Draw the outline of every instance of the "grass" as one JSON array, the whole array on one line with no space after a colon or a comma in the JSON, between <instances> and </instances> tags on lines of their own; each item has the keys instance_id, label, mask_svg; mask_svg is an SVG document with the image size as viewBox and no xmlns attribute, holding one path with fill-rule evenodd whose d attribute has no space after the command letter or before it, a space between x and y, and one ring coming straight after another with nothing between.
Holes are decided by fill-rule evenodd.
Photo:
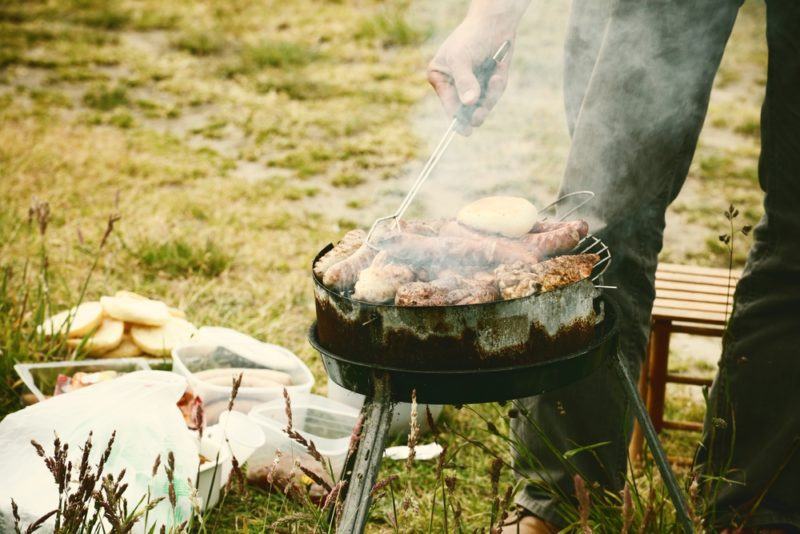
<instances>
[{"instance_id":1,"label":"grass","mask_svg":"<svg viewBox=\"0 0 800 534\"><path fill-rule=\"evenodd\" d=\"M221 53L225 46L225 42L216 31L209 29L193 30L185 32L175 40L173 44L176 49L187 52L192 55L200 57L215 55Z\"/></svg>"},{"instance_id":2,"label":"grass","mask_svg":"<svg viewBox=\"0 0 800 534\"><path fill-rule=\"evenodd\" d=\"M409 23L404 13L397 11L383 11L376 14L363 18L355 35L357 39L376 41L383 47L408 46L420 44L428 36L426 32Z\"/></svg>"},{"instance_id":3,"label":"grass","mask_svg":"<svg viewBox=\"0 0 800 534\"><path fill-rule=\"evenodd\" d=\"M319 53L309 46L298 43L286 41L273 41L269 40L253 44L244 45L239 52L235 61L223 69L223 74L228 77L239 74L250 74L268 68L276 68L281 69L303 67L320 58Z\"/></svg>"},{"instance_id":4,"label":"grass","mask_svg":"<svg viewBox=\"0 0 800 534\"><path fill-rule=\"evenodd\" d=\"M359 4L301 0L268 7L254 0L210 5L149 0L28 2L11 0L0 4L0 309L0 416L21 407L22 388L12 370L14 362L66 358L65 348L34 335L47 306L57 310L75 303L83 292L90 299L122 289L138 290L184 308L194 324L220 324L290 348L309 364L324 395L324 369L304 337L314 314L308 263L319 248L351 228L368 226L374 206L393 206L398 197L382 193L404 189L393 177L404 176L404 165L418 157L419 142L410 125L414 105L428 90L423 81L426 54L414 48L428 36L427 25L402 1ZM763 8L747 1L731 41L686 188L669 216L679 238L666 243L664 253L672 260L723 266L728 259L716 236L724 231L719 216L731 200L739 206L745 223L760 217L760 198L754 182L757 153L758 78L747 71L763 68ZM444 468L444 476L456 478L456 496L467 524L487 528L491 513L491 456L458 435L482 443L507 459L506 408L489 405L444 411L442 442L459 451ZM441 480L434 464L420 463L409 473L401 463L386 462L380 476L400 475L393 488L399 501L408 496L411 506L398 512L401 531L427 531L434 491L438 492L433 531L443 531ZM232 492L212 518L217 532L258 531L282 517L305 509L251 487L246 494ZM393 532L394 513L389 492L377 499L369 531ZM51 220L44 236L26 219L33 197L50 202ZM675 395L668 406L669 415L697 417L703 407L687 395ZM667 434L669 450L680 456L691 456L694 435ZM116 211L122 218L100 254L96 254L108 215ZM41 275L43 243L47 251L47 301ZM541 147L548 156L564 152L552 142ZM259 171L252 177L239 168L243 160ZM504 468L500 483L503 490L513 477ZM490 419L500 432L490 432L480 418ZM552 107L561 109L560 95L554 95ZM743 262L743 246L734 261ZM87 279L96 255L98 265Z\"/></svg>"},{"instance_id":5,"label":"grass","mask_svg":"<svg viewBox=\"0 0 800 534\"><path fill-rule=\"evenodd\" d=\"M86 92L83 97L83 103L88 107L102 111L109 111L118 107L128 104L127 91L125 87L119 86L111 88L107 86L100 86Z\"/></svg>"},{"instance_id":6,"label":"grass","mask_svg":"<svg viewBox=\"0 0 800 534\"><path fill-rule=\"evenodd\" d=\"M182 239L174 239L165 241L157 241L145 240L138 245L133 253L143 271L151 276L163 275L174 278L191 276L195 274L210 278L217 277L230 266L233 258L213 241L209 239L203 244L191 243Z\"/></svg>"}]
</instances>

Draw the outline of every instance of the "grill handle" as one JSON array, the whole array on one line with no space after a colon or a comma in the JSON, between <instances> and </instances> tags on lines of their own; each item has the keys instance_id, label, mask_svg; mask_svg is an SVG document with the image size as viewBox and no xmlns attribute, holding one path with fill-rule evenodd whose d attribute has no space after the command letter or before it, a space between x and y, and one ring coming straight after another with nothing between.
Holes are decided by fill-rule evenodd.
<instances>
[{"instance_id":1,"label":"grill handle","mask_svg":"<svg viewBox=\"0 0 800 534\"><path fill-rule=\"evenodd\" d=\"M488 84L492 76L495 72L500 62L502 62L509 50L511 45L511 41L505 41L493 56L486 59L480 64L473 71L479 83L481 91L478 101L472 105L461 105L458 110L455 117L459 124L464 125L469 125L473 114L483 103L488 89Z\"/></svg>"}]
</instances>

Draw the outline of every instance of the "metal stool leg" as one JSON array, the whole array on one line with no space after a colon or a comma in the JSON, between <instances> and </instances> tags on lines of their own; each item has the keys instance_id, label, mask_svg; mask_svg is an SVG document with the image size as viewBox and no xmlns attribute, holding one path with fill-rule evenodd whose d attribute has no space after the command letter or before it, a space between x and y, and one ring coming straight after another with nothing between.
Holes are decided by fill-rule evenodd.
<instances>
[{"instance_id":1,"label":"metal stool leg","mask_svg":"<svg viewBox=\"0 0 800 534\"><path fill-rule=\"evenodd\" d=\"M633 380L626 366L621 352L617 350L615 361L615 366L628 396L632 402L637 419L666 486L671 499L675 507L678 520L685 533L693 533L693 527L685 497L667 461L666 455L661 445L654 427L638 391L636 384Z\"/></svg>"},{"instance_id":2,"label":"metal stool leg","mask_svg":"<svg viewBox=\"0 0 800 534\"><path fill-rule=\"evenodd\" d=\"M374 376L374 386L372 395L367 397L362 408L363 419L361 437L351 470L344 475L347 480L346 495L343 504L342 517L336 532L340 534L363 533L367 519L371 500L371 491L379 471L394 407L390 399L389 375Z\"/></svg>"}]
</instances>

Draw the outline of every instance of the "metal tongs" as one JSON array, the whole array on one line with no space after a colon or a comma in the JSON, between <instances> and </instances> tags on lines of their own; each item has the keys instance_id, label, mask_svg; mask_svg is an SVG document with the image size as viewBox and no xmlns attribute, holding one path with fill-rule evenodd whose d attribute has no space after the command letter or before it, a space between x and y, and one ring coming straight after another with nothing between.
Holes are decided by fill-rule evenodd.
<instances>
[{"instance_id":1,"label":"metal tongs","mask_svg":"<svg viewBox=\"0 0 800 534\"><path fill-rule=\"evenodd\" d=\"M397 230L399 226L399 221L445 152L456 133L458 125L468 125L474 112L483 102L487 91L489 80L505 57L510 49L511 41L505 41L492 57L486 59L473 71L481 87L481 95L478 101L472 105L461 105L445 133L395 213L392 215L376 219L366 237L366 244L377 250L376 246L372 243L372 237L378 227L387 222L393 221L391 230Z\"/></svg>"}]
</instances>

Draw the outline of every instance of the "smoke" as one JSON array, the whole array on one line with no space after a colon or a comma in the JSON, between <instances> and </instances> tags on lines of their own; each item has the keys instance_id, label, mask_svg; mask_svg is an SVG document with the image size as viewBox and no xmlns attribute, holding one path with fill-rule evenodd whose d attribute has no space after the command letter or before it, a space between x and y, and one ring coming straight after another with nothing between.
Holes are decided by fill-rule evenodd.
<instances>
[{"instance_id":1,"label":"smoke","mask_svg":"<svg viewBox=\"0 0 800 534\"><path fill-rule=\"evenodd\" d=\"M453 217L461 206L483 196L501 194L523 196L541 208L555 199L566 162L569 144L562 94L562 78L563 46L568 14L562 2L534 0L519 27L508 87L503 96L485 123L468 137L457 136L413 204L409 216L440 217ZM413 130L422 142L419 161L408 167L406 176L398 184L398 202L423 165L424 160L438 142L450 122L432 89L412 115ZM467 11L468 2L447 0L443 1L415 0L408 12L412 22L434 27L424 54L429 59Z\"/></svg>"},{"instance_id":2,"label":"smoke","mask_svg":"<svg viewBox=\"0 0 800 534\"><path fill-rule=\"evenodd\" d=\"M559 193L590 189L597 197L576 215L589 219L593 232L624 218L639 207L673 200L687 172L705 114L711 85L739 4L731 0L644 2L628 0L573 0L571 10L560 0L533 0L519 27L508 87L484 125L467 138L457 137L421 192L409 216L452 217L462 205L485 195L508 194L526 197L540 208L556 199ZM427 54L429 58L466 12L468 2L416 0L409 11L413 22L434 25ZM449 123L432 90L413 115L414 132L425 142L421 154L429 154ZM409 166L407 178L400 182L399 191L404 192L424 162Z\"/></svg>"}]
</instances>

